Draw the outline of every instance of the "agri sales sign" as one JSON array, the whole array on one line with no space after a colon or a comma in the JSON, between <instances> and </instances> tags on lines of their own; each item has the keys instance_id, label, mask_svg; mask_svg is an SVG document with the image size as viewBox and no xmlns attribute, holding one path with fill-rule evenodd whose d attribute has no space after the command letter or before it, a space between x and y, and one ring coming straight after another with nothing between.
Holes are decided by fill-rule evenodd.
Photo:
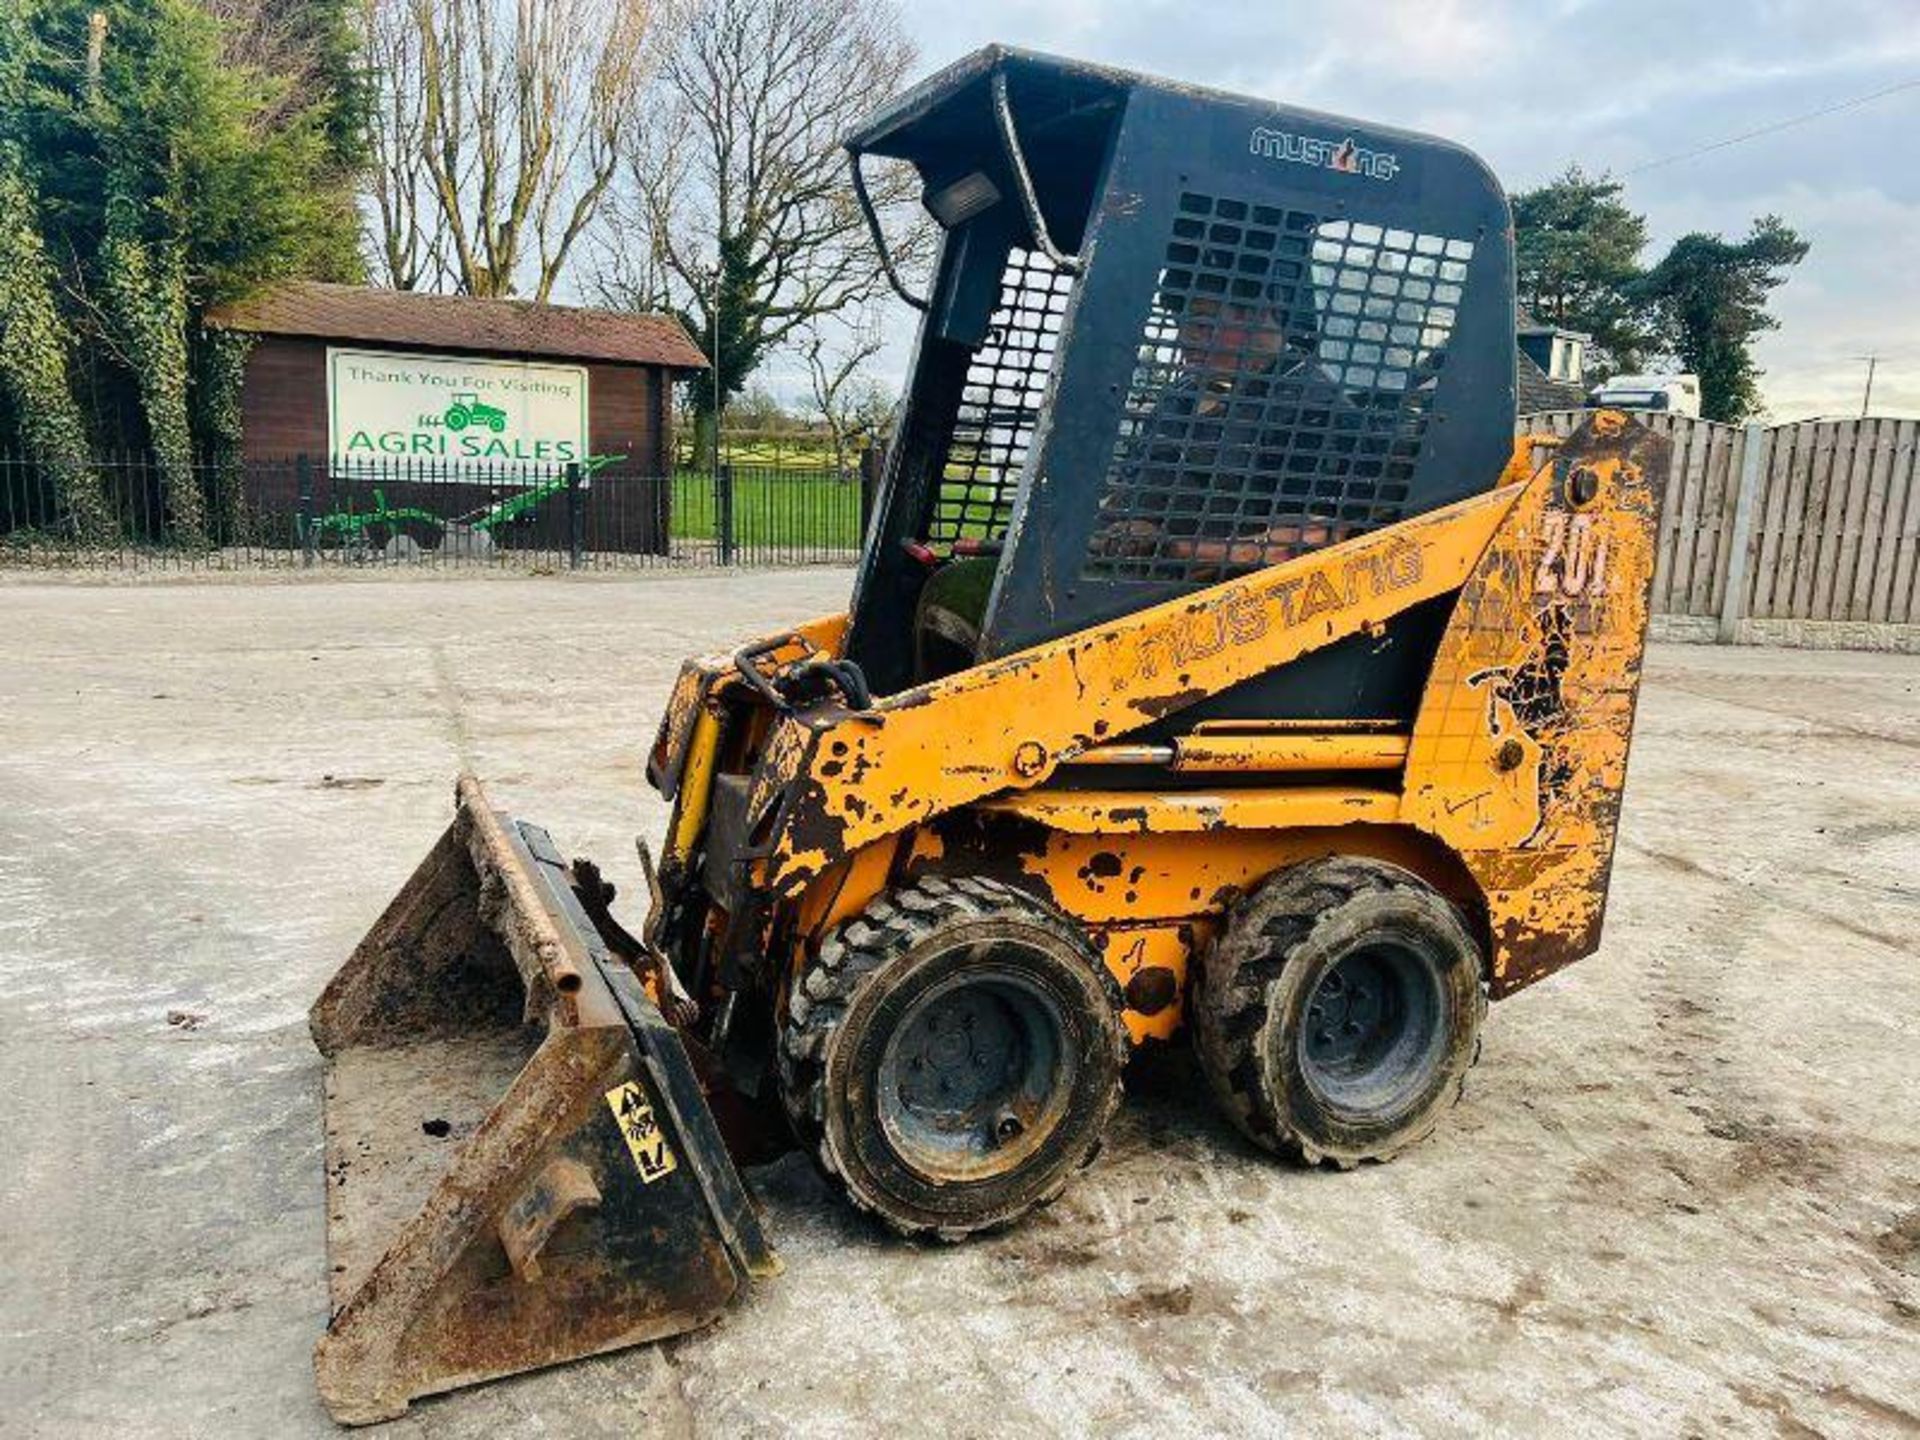
<instances>
[{"instance_id":1,"label":"agri sales sign","mask_svg":"<svg viewBox=\"0 0 1920 1440\"><path fill-rule=\"evenodd\" d=\"M588 374L581 366L329 348L327 354L330 452L335 473L392 474L412 468L404 462L418 462L421 478L456 478L463 469L486 473L523 469L530 474L552 474L568 463L587 459Z\"/></svg>"}]
</instances>

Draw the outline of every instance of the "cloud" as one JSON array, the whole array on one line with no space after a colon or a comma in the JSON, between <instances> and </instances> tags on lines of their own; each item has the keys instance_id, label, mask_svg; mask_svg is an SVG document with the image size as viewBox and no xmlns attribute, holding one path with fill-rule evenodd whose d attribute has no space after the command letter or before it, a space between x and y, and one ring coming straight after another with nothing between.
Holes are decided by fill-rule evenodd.
<instances>
[{"instance_id":1,"label":"cloud","mask_svg":"<svg viewBox=\"0 0 1920 1440\"><path fill-rule=\"evenodd\" d=\"M1814 414L1858 414L1868 354L1880 356L1874 387L1874 413L1920 414L1920 268L1899 262L1920 257L1920 207L1898 204L1876 189L1819 190L1797 183L1763 199L1768 208L1796 216L1814 250L1799 275L1779 291L1773 309L1782 326L1756 345L1756 357L1767 372L1764 387L1772 410L1778 419ZM1865 246L1879 252L1878 264L1814 264L1823 252L1856 253Z\"/></svg>"},{"instance_id":2,"label":"cloud","mask_svg":"<svg viewBox=\"0 0 1920 1440\"><path fill-rule=\"evenodd\" d=\"M1189 0L1069 0L1042 8L1009 0L907 0L903 13L930 70L995 39L1444 135L1481 152L1511 189L1537 184L1571 163L1620 172L1920 75L1920 27L1913 0L1780 0L1741 10L1717 0L1378 0L1363 9L1338 0L1196 4ZM1756 215L1775 211L1813 241L1812 253L1775 298L1782 327L1759 346L1769 404L1780 418L1857 409L1864 366L1850 356L1885 352L1874 407L1920 414L1920 340L1903 336L1920 318L1913 258L1920 253L1920 89L1840 114L1628 178L1628 200L1647 214L1659 245L1693 229L1741 235Z\"/></svg>"}]
</instances>

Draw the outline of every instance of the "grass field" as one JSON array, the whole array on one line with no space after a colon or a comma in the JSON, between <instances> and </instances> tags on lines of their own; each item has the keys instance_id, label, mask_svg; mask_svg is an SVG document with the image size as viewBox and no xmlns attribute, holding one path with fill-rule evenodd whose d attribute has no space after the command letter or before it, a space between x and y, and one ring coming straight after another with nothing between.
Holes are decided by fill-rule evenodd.
<instances>
[{"instance_id":1,"label":"grass field","mask_svg":"<svg viewBox=\"0 0 1920 1440\"><path fill-rule=\"evenodd\" d=\"M832 449L827 440L802 434L742 435L729 434L722 439L723 460L735 466L792 471L825 472L836 468ZM711 454L687 444L677 448L676 460L684 469L707 468ZM850 456L848 468L852 468L853 462Z\"/></svg>"},{"instance_id":2,"label":"grass field","mask_svg":"<svg viewBox=\"0 0 1920 1440\"><path fill-rule=\"evenodd\" d=\"M815 469L748 470L743 467L733 473L733 533L735 545L743 550L766 549L811 552L858 549L862 539L861 495L858 480ZM683 472L674 477L670 530L675 539L718 540L718 518L715 485L707 473Z\"/></svg>"},{"instance_id":3,"label":"grass field","mask_svg":"<svg viewBox=\"0 0 1920 1440\"><path fill-rule=\"evenodd\" d=\"M723 441L723 453L729 463L738 466L814 471L831 470L835 467L831 448L824 442L801 437L773 437Z\"/></svg>"}]
</instances>

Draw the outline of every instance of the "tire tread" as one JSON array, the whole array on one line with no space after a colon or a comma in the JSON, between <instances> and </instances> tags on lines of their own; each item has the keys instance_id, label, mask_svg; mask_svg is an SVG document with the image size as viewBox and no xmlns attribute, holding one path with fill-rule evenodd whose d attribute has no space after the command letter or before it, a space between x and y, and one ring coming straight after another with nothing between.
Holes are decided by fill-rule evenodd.
<instances>
[{"instance_id":1,"label":"tire tread","mask_svg":"<svg viewBox=\"0 0 1920 1440\"><path fill-rule=\"evenodd\" d=\"M878 1210L849 1182L835 1154L826 1126L828 1062L834 1037L863 986L892 959L920 945L949 925L1012 914L1084 947L1085 935L1063 914L1023 891L987 877L927 877L877 897L866 909L829 932L794 981L776 1052L777 1087L796 1138L828 1183L862 1212ZM1083 1148L1064 1169L1061 1178L1031 1203L1037 1207L1055 1200L1070 1176L1089 1164L1122 1093L1115 1082ZM906 1237L958 1241L979 1228L907 1224L879 1210L889 1227ZM1128 1049L1116 992L1112 1042L1116 1048L1116 1075Z\"/></svg>"},{"instance_id":2,"label":"tire tread","mask_svg":"<svg viewBox=\"0 0 1920 1440\"><path fill-rule=\"evenodd\" d=\"M1198 969L1191 1011L1195 1049L1201 1066L1224 1114L1244 1136L1260 1147L1307 1164L1353 1169L1358 1160L1324 1153L1295 1129L1273 1103L1264 1080L1261 1053L1273 989L1299 949L1353 900L1367 894L1433 894L1430 887L1410 873L1374 860L1340 857L1303 864L1279 873L1241 903ZM1479 1058L1488 991L1483 977L1475 989L1478 1007L1471 1057L1442 1103L1433 1107L1422 1124L1363 1158L1382 1163L1431 1135L1440 1114L1459 1103L1468 1073ZM1258 923L1248 924L1254 913L1271 909Z\"/></svg>"}]
</instances>

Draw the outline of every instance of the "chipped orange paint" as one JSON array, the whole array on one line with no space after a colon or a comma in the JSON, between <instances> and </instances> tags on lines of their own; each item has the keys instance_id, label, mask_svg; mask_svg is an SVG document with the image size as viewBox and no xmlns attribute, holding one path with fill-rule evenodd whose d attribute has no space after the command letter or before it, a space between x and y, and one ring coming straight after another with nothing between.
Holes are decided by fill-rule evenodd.
<instances>
[{"instance_id":1,"label":"chipped orange paint","mask_svg":"<svg viewBox=\"0 0 1920 1440\"><path fill-rule=\"evenodd\" d=\"M649 758L649 778L665 799L675 799L679 775L685 763L684 749L689 743L701 710L710 704L721 687L740 683L731 656L694 657L682 662ZM809 653L838 654L850 618L843 612L817 618L754 643L761 646L786 637L798 642L774 651L775 660L798 659Z\"/></svg>"},{"instance_id":2,"label":"chipped orange paint","mask_svg":"<svg viewBox=\"0 0 1920 1440\"><path fill-rule=\"evenodd\" d=\"M1591 952L1598 945L1638 688L1661 498L1668 466L1668 443L1613 412L1602 412L1533 479L1463 590L1438 651L1416 723L1405 781L1404 817L1458 851L1485 893L1493 931L1492 982L1502 995Z\"/></svg>"},{"instance_id":3,"label":"chipped orange paint","mask_svg":"<svg viewBox=\"0 0 1920 1440\"><path fill-rule=\"evenodd\" d=\"M757 777L753 813L760 816L782 795L788 802L767 879L781 895L794 895L846 851L1008 789L1030 789L1043 783L1062 760L1129 733L1169 713L1460 587L1513 506L1518 492L1497 489L1422 516L885 699L862 715L832 709L784 719L773 732L781 773ZM833 776L822 773L829 761L842 766Z\"/></svg>"},{"instance_id":4,"label":"chipped orange paint","mask_svg":"<svg viewBox=\"0 0 1920 1440\"><path fill-rule=\"evenodd\" d=\"M1179 1029L1188 967L1234 901L1278 868L1323 854L1370 854L1420 873L1473 917L1489 947L1493 991L1502 995L1592 950L1598 940L1643 644L1665 442L1605 411L1565 445L1521 439L1494 489L1465 502L883 700L861 715L830 705L773 720L756 763L749 807L756 843L773 842L761 876L799 954L889 886L928 873L986 873L1030 889L1080 921L1124 989L1144 968L1173 971L1175 994L1163 1000L1159 974L1137 988L1154 1007L1124 1015L1135 1041ZM1437 596L1459 594L1410 733L1369 739L1292 725L1285 784L1247 784L1247 771L1211 790L1065 790L1048 784L1058 766L1222 690ZM1378 770L1367 785L1314 783L1299 757L1404 746L1404 766ZM842 629L824 625L805 645L837 646Z\"/></svg>"},{"instance_id":5,"label":"chipped orange paint","mask_svg":"<svg viewBox=\"0 0 1920 1440\"><path fill-rule=\"evenodd\" d=\"M796 908L796 933L802 937L816 937L860 912L885 889L900 842L896 837L867 846L830 869L802 897Z\"/></svg>"},{"instance_id":6,"label":"chipped orange paint","mask_svg":"<svg viewBox=\"0 0 1920 1440\"><path fill-rule=\"evenodd\" d=\"M981 810L1018 815L1058 829L1084 834L1181 833L1227 829L1280 829L1397 820L1401 802L1396 789L1301 785L1282 788L1224 789L1210 792L1074 791L1053 790L1015 794L980 802Z\"/></svg>"},{"instance_id":7,"label":"chipped orange paint","mask_svg":"<svg viewBox=\"0 0 1920 1440\"><path fill-rule=\"evenodd\" d=\"M1114 975L1129 1003L1121 1016L1132 1043L1138 1045L1149 1039L1170 1040L1181 1028L1190 958L1203 940L1209 937L1214 927L1210 920L1202 919L1187 923L1154 925L1126 924L1094 931L1093 938L1110 973Z\"/></svg>"},{"instance_id":8,"label":"chipped orange paint","mask_svg":"<svg viewBox=\"0 0 1920 1440\"><path fill-rule=\"evenodd\" d=\"M1300 861L1338 853L1383 859L1422 876L1478 920L1479 892L1456 858L1427 838L1402 827L1372 824L1266 829L1220 829L1198 834L1172 832L1079 834L1021 824L1009 811L987 824L1006 828L950 840L932 825L916 830L895 879L906 882L928 874L988 873L1048 901L1083 924L1124 990L1132 977L1124 949L1115 951L1109 933L1121 929L1153 928L1178 938L1185 949L1176 970L1183 983L1169 1005L1148 1015L1130 1008L1123 1015L1135 1038L1171 1036L1182 1025L1189 960L1211 938L1228 909L1270 873ZM855 914L883 887L879 879L871 892L854 902L851 883L841 890L834 909Z\"/></svg>"}]
</instances>

